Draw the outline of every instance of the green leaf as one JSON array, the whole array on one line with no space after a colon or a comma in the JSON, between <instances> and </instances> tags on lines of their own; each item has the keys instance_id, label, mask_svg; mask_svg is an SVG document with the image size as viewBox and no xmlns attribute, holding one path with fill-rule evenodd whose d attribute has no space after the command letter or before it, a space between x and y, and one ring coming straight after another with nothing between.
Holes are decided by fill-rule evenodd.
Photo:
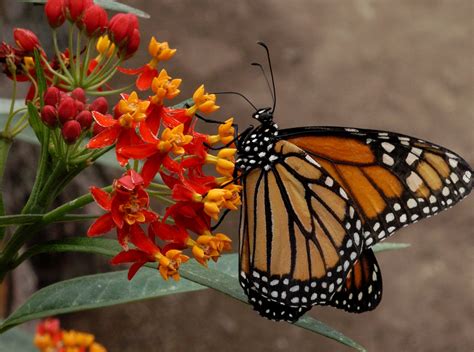
<instances>
[{"instance_id":1,"label":"green leaf","mask_svg":"<svg viewBox=\"0 0 474 352\"><path fill-rule=\"evenodd\" d=\"M240 286L237 278L238 268L238 258L237 254L224 255L217 263L210 263L208 268L204 268L193 260L181 266L180 273L183 279L176 283L163 281L155 269L143 268L132 281L127 281L126 272L119 272L94 275L61 282L44 288L36 293L22 306L9 317L0 327L0 331L4 331L14 326L29 320L64 313L107 306L157 297L172 293L193 291L210 287L241 301L247 303L247 298ZM56 241L52 241L32 247L24 254L29 256L47 252L54 252L77 251L113 256L120 250L120 246L113 240L98 238L93 239L78 237ZM294 324L296 325L331 338L359 350L364 350L357 343L319 321L306 316ZM146 289L150 287L154 288L151 293ZM105 292L105 288L104 283L108 284ZM149 262L149 266L155 266ZM79 290L81 294L77 297Z\"/></svg>"},{"instance_id":2,"label":"green leaf","mask_svg":"<svg viewBox=\"0 0 474 352\"><path fill-rule=\"evenodd\" d=\"M43 69L41 65L41 60L42 60L39 52L38 49L34 49L34 58L35 58L34 62L35 64L36 78L38 89L38 93L40 100L41 104L40 105L42 108L44 105L44 99L43 101L44 94L47 88L47 84Z\"/></svg>"},{"instance_id":3,"label":"green leaf","mask_svg":"<svg viewBox=\"0 0 474 352\"><path fill-rule=\"evenodd\" d=\"M43 124L38 113L38 111L34 104L32 102L28 102L28 118L29 124L34 132L36 136L37 140L35 139L34 138L35 142L42 141L43 137Z\"/></svg>"},{"instance_id":4,"label":"green leaf","mask_svg":"<svg viewBox=\"0 0 474 352\"><path fill-rule=\"evenodd\" d=\"M127 271L121 271L85 276L60 282L41 289L32 295L27 302L6 319L0 327L0 331L4 331L12 327L30 320L66 313L85 310L154 298L166 295L205 289L201 286L186 280L181 280L177 282L162 280L155 269L144 268L134 277L133 281L127 280Z\"/></svg>"},{"instance_id":5,"label":"green leaf","mask_svg":"<svg viewBox=\"0 0 474 352\"><path fill-rule=\"evenodd\" d=\"M135 14L136 16L147 19L151 17L149 14L141 10L132 7L128 5L124 4L111 0L95 0L94 2L99 5L105 9L113 11L129 13ZM18 0L21 2L38 4L42 4L46 3L46 0Z\"/></svg>"},{"instance_id":6,"label":"green leaf","mask_svg":"<svg viewBox=\"0 0 474 352\"><path fill-rule=\"evenodd\" d=\"M12 352L16 351L27 352L38 352L38 349L34 347L33 342L33 336L19 329L13 329L0 335L0 352Z\"/></svg>"},{"instance_id":7,"label":"green leaf","mask_svg":"<svg viewBox=\"0 0 474 352\"><path fill-rule=\"evenodd\" d=\"M410 247L410 243L397 243L387 242L383 242L377 244L372 247L371 247L375 254L376 253L380 252L389 251L403 249Z\"/></svg>"},{"instance_id":8,"label":"green leaf","mask_svg":"<svg viewBox=\"0 0 474 352\"><path fill-rule=\"evenodd\" d=\"M33 295L26 303L10 316L0 328L2 331L28 320L44 317L51 315L101 307L162 296L168 294L198 290L207 287L213 288L236 299L247 303L247 299L238 282L238 254L231 254L222 256L218 263L210 263L207 269L203 267L194 261L184 264L180 270L182 278L178 283L173 283L173 289L169 289L170 282L163 281L154 269L145 268L131 281L127 281L125 272L112 273L93 275L66 281L44 288ZM30 256L48 252L64 252L71 251L93 253L109 256L114 255L122 249L115 240L96 238L75 237L56 241L50 241L30 248L24 255ZM295 325L330 338L361 351L365 351L363 347L341 333L321 322L308 316L303 316ZM409 244L385 242L372 247L377 252L406 248ZM69 285L73 287L72 292L76 291L78 282L85 287L90 295L89 299L81 296L81 301L77 301L76 295L69 296ZM107 291L112 297L96 290L101 290L105 286L97 287L97 281L106 283L114 288ZM145 290L141 291L137 289L145 287L150 279L155 290L153 294ZM50 295L54 295L54 299L50 299ZM148 266L155 266L149 262ZM102 298L99 302L96 297ZM122 285L119 289L116 285ZM58 306L53 302L59 302Z\"/></svg>"}]
</instances>

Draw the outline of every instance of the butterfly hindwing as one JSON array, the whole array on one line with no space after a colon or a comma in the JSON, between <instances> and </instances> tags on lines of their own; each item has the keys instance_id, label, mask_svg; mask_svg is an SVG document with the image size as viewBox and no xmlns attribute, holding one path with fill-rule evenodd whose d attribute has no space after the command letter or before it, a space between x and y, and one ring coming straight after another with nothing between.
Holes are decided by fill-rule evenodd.
<instances>
[{"instance_id":1,"label":"butterfly hindwing","mask_svg":"<svg viewBox=\"0 0 474 352\"><path fill-rule=\"evenodd\" d=\"M309 127L281 130L280 137L295 144L313 157L336 180L340 183L353 201L358 213L364 223L364 244L369 247L393 234L395 230L436 214L442 210L449 208L470 193L472 186L472 171L468 164L458 155L442 147L416 138L394 133L370 130L333 127Z\"/></svg>"},{"instance_id":2,"label":"butterfly hindwing","mask_svg":"<svg viewBox=\"0 0 474 352\"><path fill-rule=\"evenodd\" d=\"M374 254L371 249L365 249L346 278L345 282L338 290L331 300L330 305L344 310L349 312L360 313L372 310L376 308L380 302L382 297L382 275Z\"/></svg>"},{"instance_id":3,"label":"butterfly hindwing","mask_svg":"<svg viewBox=\"0 0 474 352\"><path fill-rule=\"evenodd\" d=\"M279 141L275 144L272 167L254 169L244 178L243 207L240 228L240 282L255 309L270 319L294 321L313 305L327 304L345 279L362 250L362 223L344 189L316 162L301 149L286 141Z\"/></svg>"}]
</instances>

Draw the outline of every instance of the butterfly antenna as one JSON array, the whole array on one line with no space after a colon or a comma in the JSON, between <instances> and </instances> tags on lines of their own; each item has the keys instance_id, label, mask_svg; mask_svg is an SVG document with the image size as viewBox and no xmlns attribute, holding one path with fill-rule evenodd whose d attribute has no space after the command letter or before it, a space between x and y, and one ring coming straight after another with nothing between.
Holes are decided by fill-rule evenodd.
<instances>
[{"instance_id":1,"label":"butterfly antenna","mask_svg":"<svg viewBox=\"0 0 474 352\"><path fill-rule=\"evenodd\" d=\"M231 91L225 91L221 92L214 92L211 94L220 95L227 95L231 94L233 95L237 95L243 98L247 103L253 107L253 109L257 111L258 110L257 108L247 97L240 93Z\"/></svg>"},{"instance_id":2,"label":"butterfly antenna","mask_svg":"<svg viewBox=\"0 0 474 352\"><path fill-rule=\"evenodd\" d=\"M267 55L267 59L269 67L271 78L273 90L273 94L274 100L273 104L272 113L275 109L276 105L276 93L275 84L272 66L269 49L267 45L264 43L260 41L258 41L257 44L263 47L266 51Z\"/></svg>"},{"instance_id":3,"label":"butterfly antenna","mask_svg":"<svg viewBox=\"0 0 474 352\"><path fill-rule=\"evenodd\" d=\"M275 99L273 93L270 83L263 67L260 63L257 63L255 62L250 64L253 66L256 66L260 68L261 72L263 75L267 84L267 86L270 92L272 99L273 103Z\"/></svg>"}]
</instances>

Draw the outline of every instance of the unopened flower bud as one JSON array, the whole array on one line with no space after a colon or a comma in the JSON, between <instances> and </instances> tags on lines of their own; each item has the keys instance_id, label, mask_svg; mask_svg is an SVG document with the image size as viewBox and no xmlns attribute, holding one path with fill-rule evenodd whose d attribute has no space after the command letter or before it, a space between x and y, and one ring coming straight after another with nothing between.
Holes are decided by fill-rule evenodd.
<instances>
[{"instance_id":1,"label":"unopened flower bud","mask_svg":"<svg viewBox=\"0 0 474 352\"><path fill-rule=\"evenodd\" d=\"M138 29L134 29L127 43L125 50L125 59L127 59L131 57L138 49L140 44L140 33Z\"/></svg>"},{"instance_id":2,"label":"unopened flower bud","mask_svg":"<svg viewBox=\"0 0 474 352\"><path fill-rule=\"evenodd\" d=\"M66 97L61 100L61 101L58 108L58 117L62 125L63 124L64 124L68 121L74 119L77 113L77 108L75 103L76 103L74 99L70 97Z\"/></svg>"},{"instance_id":3,"label":"unopened flower bud","mask_svg":"<svg viewBox=\"0 0 474 352\"><path fill-rule=\"evenodd\" d=\"M26 29L18 28L13 29L13 33L15 41L20 48L25 51L30 52L31 52L36 48L40 46L39 43L38 37L31 31Z\"/></svg>"},{"instance_id":4,"label":"unopened flower bud","mask_svg":"<svg viewBox=\"0 0 474 352\"><path fill-rule=\"evenodd\" d=\"M49 105L45 105L41 110L40 117L41 115L41 119L45 125L52 128L56 127L57 123L58 123L57 112L55 108L53 106Z\"/></svg>"},{"instance_id":5,"label":"unopened flower bud","mask_svg":"<svg viewBox=\"0 0 474 352\"><path fill-rule=\"evenodd\" d=\"M79 122L83 130L86 130L90 128L92 124L93 120L93 118L91 112L87 110L83 110L85 111L81 111L76 117L75 120Z\"/></svg>"},{"instance_id":6,"label":"unopened flower bud","mask_svg":"<svg viewBox=\"0 0 474 352\"><path fill-rule=\"evenodd\" d=\"M51 27L55 28L60 26L64 23L65 19L65 5L64 0L47 0L45 7L45 13L47 17L49 23Z\"/></svg>"},{"instance_id":7,"label":"unopened flower bud","mask_svg":"<svg viewBox=\"0 0 474 352\"><path fill-rule=\"evenodd\" d=\"M57 106L60 100L60 91L57 87L51 86L52 87L48 87L44 95L44 104L46 105Z\"/></svg>"},{"instance_id":8,"label":"unopened flower bud","mask_svg":"<svg viewBox=\"0 0 474 352\"><path fill-rule=\"evenodd\" d=\"M83 15L85 10L93 4L93 0L66 0L66 9L67 15L70 20L74 22L77 22Z\"/></svg>"},{"instance_id":9,"label":"unopened flower bud","mask_svg":"<svg viewBox=\"0 0 474 352\"><path fill-rule=\"evenodd\" d=\"M134 29L138 29L138 20L136 16L132 14L120 13L114 16L113 16L109 23L109 29L113 40L116 44L121 46L125 45L128 40L132 35L134 31Z\"/></svg>"},{"instance_id":10,"label":"unopened flower bud","mask_svg":"<svg viewBox=\"0 0 474 352\"><path fill-rule=\"evenodd\" d=\"M75 88L71 93L71 97L85 104L86 102L86 98L85 91L81 88Z\"/></svg>"},{"instance_id":11,"label":"unopened flower bud","mask_svg":"<svg viewBox=\"0 0 474 352\"><path fill-rule=\"evenodd\" d=\"M108 103L105 97L99 97L96 99L90 104L89 109L91 111L97 111L102 114L106 114L108 110Z\"/></svg>"},{"instance_id":12,"label":"unopened flower bud","mask_svg":"<svg viewBox=\"0 0 474 352\"><path fill-rule=\"evenodd\" d=\"M75 142L78 139L82 132L82 130L81 126L79 122L75 120L70 120L65 123L62 128L61 132L64 139L67 144L71 144Z\"/></svg>"},{"instance_id":13,"label":"unopened flower bud","mask_svg":"<svg viewBox=\"0 0 474 352\"><path fill-rule=\"evenodd\" d=\"M83 19L82 21L87 32L89 36L97 35L101 35L105 30L107 26L108 22L108 17L106 11L101 7L97 5L93 5L86 9L84 13Z\"/></svg>"}]
</instances>

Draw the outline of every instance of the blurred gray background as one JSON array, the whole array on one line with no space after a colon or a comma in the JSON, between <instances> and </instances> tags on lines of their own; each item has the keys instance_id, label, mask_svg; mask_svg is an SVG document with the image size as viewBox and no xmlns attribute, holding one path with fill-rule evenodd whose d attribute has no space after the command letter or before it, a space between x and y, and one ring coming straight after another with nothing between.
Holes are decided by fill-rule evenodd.
<instances>
[{"instance_id":1,"label":"blurred gray background","mask_svg":"<svg viewBox=\"0 0 474 352\"><path fill-rule=\"evenodd\" d=\"M275 117L281 127L312 125L333 125L372 128L399 132L436 142L461 154L470 164L474 165L474 59L474 2L470 0L415 0L393 1L373 0L217 1L138 0L126 2L151 14L151 19L142 21L142 50L128 66L134 67L147 60L146 45L151 34L179 49L176 57L165 66L171 76L184 78L182 97L188 97L199 84L204 83L209 90L234 90L249 96L259 106L270 106L270 97L262 75L248 64L253 61L265 62L264 53L254 42L261 39L270 46L276 78L278 101ZM400 231L392 240L413 244L408 250L378 254L384 278L384 299L376 311L359 315L350 314L330 308L315 307L310 314L356 340L372 351L472 351L474 347L473 327L474 323L474 232L473 197L449 211ZM284 323L274 323L258 317L249 307L216 292L208 290L122 306L68 315L62 319L67 328L91 331L111 351L206 351L210 350L243 351L350 351L335 342ZM16 277L40 286L81 274L110 270L105 260L85 255L58 255L53 257L43 257L18 269ZM49 33L42 16L42 9L4 0L0 0L1 39L11 41L11 29L15 26L29 28L39 33L46 47ZM6 186L18 189L8 200L10 209L18 209L27 194L35 163L30 156L35 148L19 143L14 148L25 157L12 159ZM250 123L251 108L237 97L219 97L222 110L214 116L223 120L232 114L243 127ZM103 168L95 168L70 188L68 197L83 193L91 183L105 184L111 180L111 173ZM55 229L44 235L51 237L84 233L84 228L70 227ZM224 230L237 242L237 216L226 220ZM16 284L15 305L25 298L28 288ZM8 97L10 85L2 78L0 96Z\"/></svg>"}]
</instances>

